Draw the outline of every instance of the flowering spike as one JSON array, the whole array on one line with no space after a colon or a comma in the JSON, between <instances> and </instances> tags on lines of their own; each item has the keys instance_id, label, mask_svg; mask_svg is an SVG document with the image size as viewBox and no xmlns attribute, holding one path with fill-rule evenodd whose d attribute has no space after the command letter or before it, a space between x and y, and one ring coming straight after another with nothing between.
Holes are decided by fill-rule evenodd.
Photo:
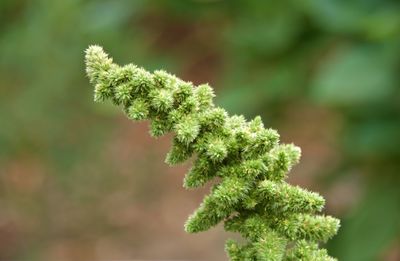
<instances>
[{"instance_id":1,"label":"flowering spike","mask_svg":"<svg viewBox=\"0 0 400 261\"><path fill-rule=\"evenodd\" d=\"M219 183L213 186L210 195L206 196L198 209L190 216L185 225L185 230L190 233L205 231L223 221L225 230L239 233L248 241L242 246L232 240L227 241L225 249L231 261L251 260L256 261L280 261L284 260L327 261L336 260L328 256L326 249L318 249L318 242L324 242L336 234L340 225L338 220L333 217L315 214L322 210L325 202L321 196L285 182L286 175L299 160L301 152L299 148L291 144L279 144L279 134L274 130L265 128L260 116L247 123L243 116L229 116L225 110L214 105L212 100L214 96L213 90L207 83L195 87L191 82L185 82L173 75L161 70L151 73L130 63L122 67L114 64L101 47L94 45L85 50L86 72L91 82L95 87L95 101L111 100L115 105L122 105L128 117L133 120L150 120L150 134L157 137L171 131L175 133L170 151L167 155L166 162L172 165L180 163L195 155L194 165L186 175L184 181L184 187L191 188L202 186L215 177L219 178Z\"/></svg>"}]
</instances>

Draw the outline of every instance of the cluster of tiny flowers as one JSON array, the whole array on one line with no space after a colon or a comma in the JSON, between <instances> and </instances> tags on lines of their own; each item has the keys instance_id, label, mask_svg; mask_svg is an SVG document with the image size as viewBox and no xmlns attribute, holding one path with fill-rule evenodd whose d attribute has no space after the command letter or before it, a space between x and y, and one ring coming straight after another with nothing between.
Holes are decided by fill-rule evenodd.
<instances>
[{"instance_id":1,"label":"cluster of tiny flowers","mask_svg":"<svg viewBox=\"0 0 400 261\"><path fill-rule=\"evenodd\" d=\"M195 86L161 70L151 73L137 66L130 64L121 67L113 63L100 46L90 46L86 51L86 72L95 89L94 101L111 100L114 104L122 106L128 118L135 120L150 120L150 134L156 137L171 132L175 134L172 143L172 147L166 158L166 162L171 165L179 164L195 156L193 165L184 178L184 188L194 188L202 186L214 178L218 179L218 184L214 185L199 207L188 219L185 225L185 230L190 233L205 231L223 221L226 231L239 232L246 241L242 244L228 239L225 249L231 261L259 261L304 260L315 261L336 260L327 254L326 249L319 249L318 243L326 241L337 233L339 226L339 220L329 216L318 214L323 208L325 201L319 194L286 183L285 179L292 166L298 162L301 154L300 149L292 144L280 144L278 132L264 127L261 118L257 117L248 122L241 116L229 116L225 110L213 105L214 90L207 84Z\"/></svg>"}]
</instances>

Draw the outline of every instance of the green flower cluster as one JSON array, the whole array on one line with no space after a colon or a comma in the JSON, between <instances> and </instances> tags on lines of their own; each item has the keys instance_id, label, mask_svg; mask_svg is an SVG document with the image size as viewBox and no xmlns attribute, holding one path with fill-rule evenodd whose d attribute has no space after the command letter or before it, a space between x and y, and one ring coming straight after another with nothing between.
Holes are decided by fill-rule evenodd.
<instances>
[{"instance_id":1,"label":"green flower cluster","mask_svg":"<svg viewBox=\"0 0 400 261\"><path fill-rule=\"evenodd\" d=\"M202 186L214 178L218 178L218 184L213 186L210 194L206 196L198 209L190 216L185 225L185 230L190 233L205 231L223 221L226 230L238 232L246 239L246 243L241 245L230 239L226 244L226 250L231 260L274 260L308 260L312 261L336 260L328 256L326 249L318 249L318 243L326 241L337 233L339 226L339 220L328 216L314 214L321 211L325 202L321 196L296 186L292 186L284 181L292 166L298 162L301 152L299 148L291 144L279 144L279 134L274 130L264 128L261 118L257 117L248 123L243 116L229 116L224 109L215 106L212 100L214 96L213 89L207 84L195 86L163 71L157 71L150 73L142 68L129 64L121 67L113 63L100 46L90 46L86 51L86 71L91 83L95 86L95 101L103 101L109 99L117 105L121 105L129 118L133 120L151 120L150 133L156 137L171 132L175 133L171 149L166 158L166 162L171 165L183 162L196 155L194 163L184 179L184 188L194 188Z\"/></svg>"}]
</instances>

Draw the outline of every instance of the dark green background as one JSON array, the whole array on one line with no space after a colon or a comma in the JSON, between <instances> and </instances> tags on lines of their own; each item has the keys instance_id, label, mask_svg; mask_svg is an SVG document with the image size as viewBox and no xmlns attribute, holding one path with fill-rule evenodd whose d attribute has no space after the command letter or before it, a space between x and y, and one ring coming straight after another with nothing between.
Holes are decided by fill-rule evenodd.
<instances>
[{"instance_id":1,"label":"dark green background","mask_svg":"<svg viewBox=\"0 0 400 261\"><path fill-rule=\"evenodd\" d=\"M170 142L170 137L154 140L149 137L146 123L135 124L127 120L117 107L93 102L92 88L84 74L83 53L89 44L100 44L121 64L134 62L149 69L164 69L195 83L209 82L216 89L217 103L233 114L243 114L249 118L261 114L266 126L278 129L284 142L293 142L303 148L303 161L291 172L290 182L319 192L327 198L326 213L342 218L342 226L338 235L327 244L330 254L342 260L358 261L400 259L400 2L392 0L278 1L199 1L154 1L134 0L93 1L73 0L54 1L2 0L0 4L0 260L70 260L151 259L224 260L223 243L227 236L220 227L198 235L185 235L182 224L207 190L184 191L181 185L184 172L189 166L169 168L162 162Z\"/></svg>"}]
</instances>

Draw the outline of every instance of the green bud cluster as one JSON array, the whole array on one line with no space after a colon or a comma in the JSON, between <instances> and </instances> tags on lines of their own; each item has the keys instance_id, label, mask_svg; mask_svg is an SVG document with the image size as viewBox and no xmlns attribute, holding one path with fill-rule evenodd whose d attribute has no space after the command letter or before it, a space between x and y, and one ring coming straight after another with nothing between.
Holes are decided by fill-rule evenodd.
<instances>
[{"instance_id":1,"label":"green bud cluster","mask_svg":"<svg viewBox=\"0 0 400 261\"><path fill-rule=\"evenodd\" d=\"M324 249L319 249L318 243L326 241L337 233L340 221L332 217L318 214L323 208L325 201L320 195L286 183L287 174L300 159L301 150L292 144L279 144L279 134L274 130L265 128L259 116L248 123L243 116L229 116L225 110L215 106L212 100L214 96L213 89L207 84L195 86L163 71L149 72L132 64L116 66L100 46L90 46L86 51L86 72L95 89L94 101L110 100L117 105L121 105L129 118L133 120L150 120L150 135L157 137L170 132L175 133L172 143L172 147L166 158L166 162L171 165L179 164L195 156L194 164L184 178L184 188L197 188L216 178L219 182L212 187L210 194L206 196L200 206L188 219L185 225L185 230L190 233L205 231L223 221L226 231L239 232L246 240L246 244L239 244L231 239L226 242L226 250L231 260L269 260L305 260L314 261L333 260Z\"/></svg>"}]
</instances>

